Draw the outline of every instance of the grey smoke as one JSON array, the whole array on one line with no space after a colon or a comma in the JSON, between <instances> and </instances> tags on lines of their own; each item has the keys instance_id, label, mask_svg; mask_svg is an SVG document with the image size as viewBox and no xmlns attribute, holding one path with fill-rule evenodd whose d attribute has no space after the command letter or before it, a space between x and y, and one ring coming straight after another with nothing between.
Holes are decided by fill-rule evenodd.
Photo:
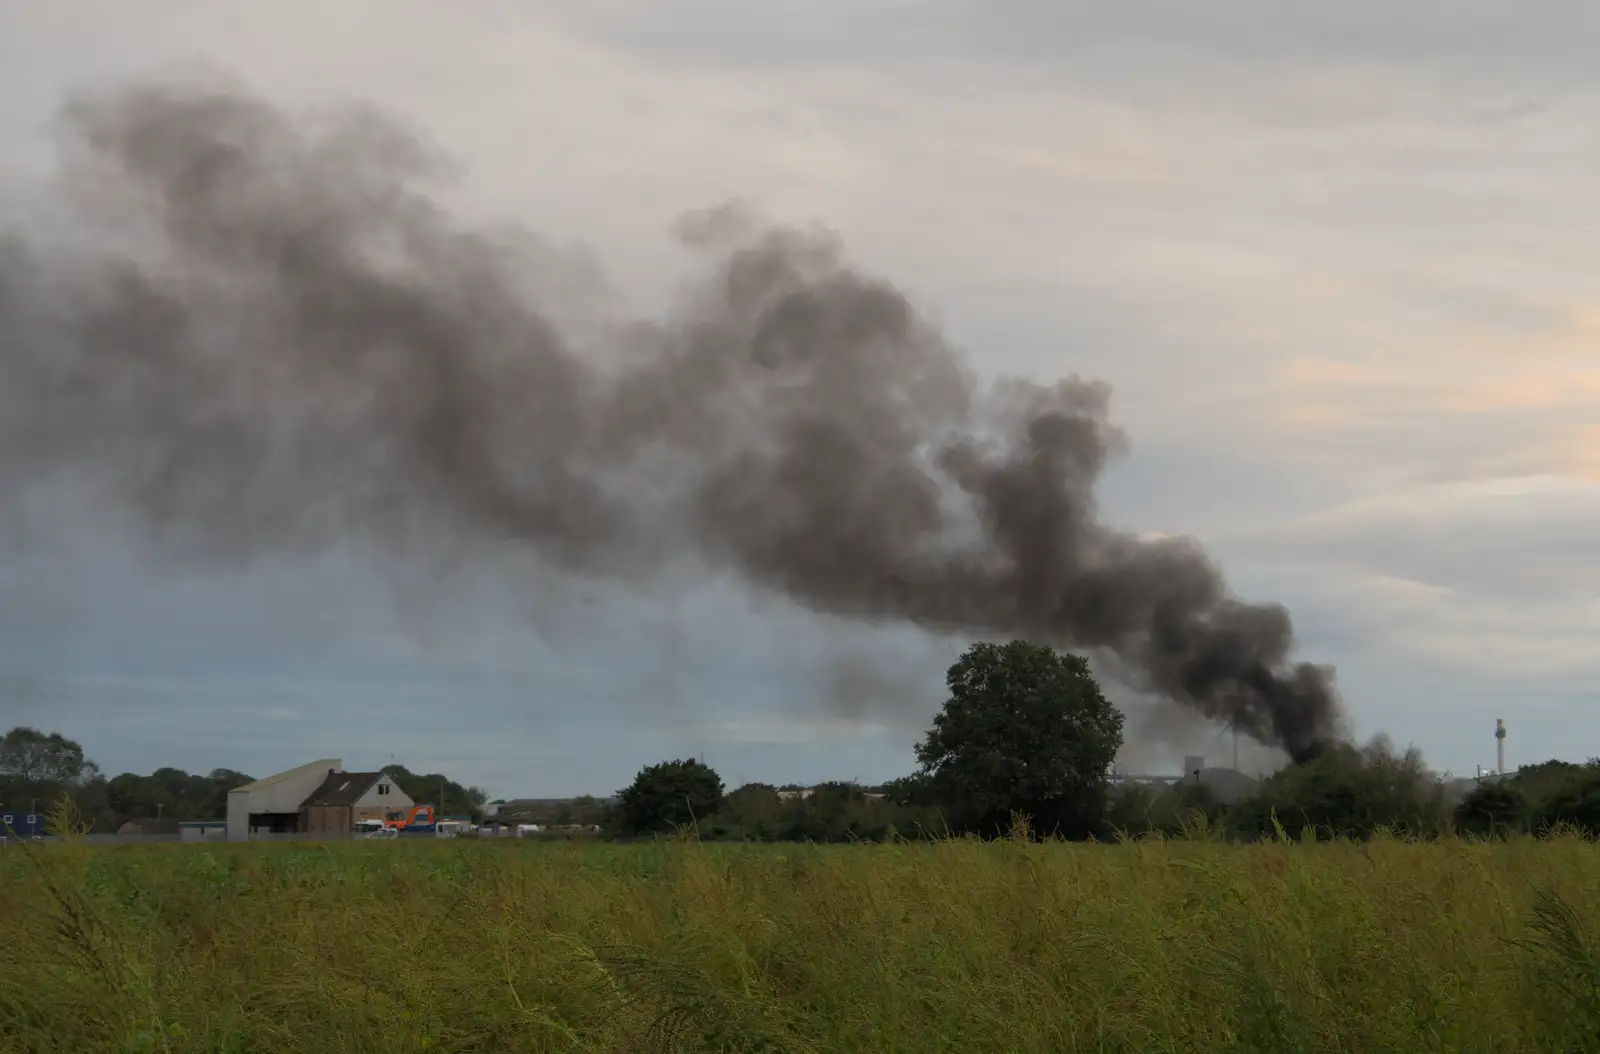
<instances>
[{"instance_id":1,"label":"grey smoke","mask_svg":"<svg viewBox=\"0 0 1600 1054\"><path fill-rule=\"evenodd\" d=\"M567 573L629 583L694 563L831 616L977 635L1014 635L1113 652L1140 685L1303 759L1341 736L1342 721L1330 669L1292 661L1293 627L1283 607L1240 602L1198 544L1184 539L1142 540L1098 520L1093 486L1123 438L1107 421L1108 388L1078 379L982 383L894 286L850 267L830 232L759 224L736 208L688 216L678 234L705 262L705 279L670 318L624 326L573 326L580 294L557 280L536 239L461 224L426 189L450 171L447 160L404 126L364 108L295 116L216 76L155 77L73 100L64 108L62 192L98 239L95 250L73 252L13 235L0 242L0 485L12 496L70 487L131 521L158 557L203 566L317 552L350 541L412 565L525 554Z\"/></svg>"},{"instance_id":2,"label":"grey smoke","mask_svg":"<svg viewBox=\"0 0 1600 1054\"><path fill-rule=\"evenodd\" d=\"M1192 708L1161 696L1130 691L1116 679L1104 679L1106 696L1125 716L1125 743L1117 758L1118 767L1129 774L1147 774L1173 771L1174 760L1197 754L1206 759L1207 766L1231 768L1235 754L1234 739L1229 728L1209 720ZM1280 770L1290 759L1280 747L1263 744L1241 736L1237 751L1239 771L1253 776Z\"/></svg>"}]
</instances>

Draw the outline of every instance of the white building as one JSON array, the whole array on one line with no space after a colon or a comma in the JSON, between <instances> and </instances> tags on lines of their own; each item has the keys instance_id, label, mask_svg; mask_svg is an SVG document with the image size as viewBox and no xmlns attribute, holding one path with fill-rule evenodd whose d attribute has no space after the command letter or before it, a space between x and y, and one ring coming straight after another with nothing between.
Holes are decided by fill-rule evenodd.
<instances>
[{"instance_id":1,"label":"white building","mask_svg":"<svg viewBox=\"0 0 1600 1054\"><path fill-rule=\"evenodd\" d=\"M227 809L227 837L229 841L246 841L255 833L293 832L299 828L301 808L304 802L325 783L331 773L342 771L342 760L335 758L314 761L290 770L246 784L229 791Z\"/></svg>"}]
</instances>

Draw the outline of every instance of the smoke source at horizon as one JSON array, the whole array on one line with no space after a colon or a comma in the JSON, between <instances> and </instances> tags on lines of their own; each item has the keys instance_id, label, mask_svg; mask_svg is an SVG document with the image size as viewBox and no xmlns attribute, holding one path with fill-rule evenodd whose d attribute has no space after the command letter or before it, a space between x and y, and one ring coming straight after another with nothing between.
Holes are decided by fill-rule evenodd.
<instances>
[{"instance_id":1,"label":"smoke source at horizon","mask_svg":"<svg viewBox=\"0 0 1600 1054\"><path fill-rule=\"evenodd\" d=\"M534 237L462 224L424 190L448 172L448 162L405 126L363 107L293 116L214 74L152 77L66 104L60 191L97 235L87 253L0 232L0 486L16 497L67 487L130 519L165 558L200 567L313 553L351 542L408 565L519 551L566 573L627 583L693 563L827 615L975 635L1012 635L1110 653L1134 683L1303 760L1342 737L1343 717L1329 668L1294 661L1292 621L1282 606L1241 602L1192 539L1144 540L1098 519L1093 486L1123 438L1107 419L1108 387L1079 379L982 381L893 285L852 268L830 232L760 224L732 207L687 216L677 230L686 249L703 259L703 279L670 317L622 325L572 323L577 299Z\"/></svg>"}]
</instances>

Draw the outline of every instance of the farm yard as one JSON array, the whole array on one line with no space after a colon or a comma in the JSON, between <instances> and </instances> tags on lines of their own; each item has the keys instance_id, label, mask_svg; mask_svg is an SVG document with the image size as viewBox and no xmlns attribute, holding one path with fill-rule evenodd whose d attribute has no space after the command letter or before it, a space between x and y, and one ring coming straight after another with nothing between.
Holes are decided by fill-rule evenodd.
<instances>
[{"instance_id":1,"label":"farm yard","mask_svg":"<svg viewBox=\"0 0 1600 1054\"><path fill-rule=\"evenodd\" d=\"M0 880L11 924L0 950L0 1051L155 1051L981 1051L1469 1051L1600 1050L1600 977L1589 941L1600 928L1600 848L1574 835L1546 839L1255 843L1149 839L1113 845L961 840L919 844L807 846L446 841L98 847L76 840L12 847L0 854Z\"/></svg>"}]
</instances>

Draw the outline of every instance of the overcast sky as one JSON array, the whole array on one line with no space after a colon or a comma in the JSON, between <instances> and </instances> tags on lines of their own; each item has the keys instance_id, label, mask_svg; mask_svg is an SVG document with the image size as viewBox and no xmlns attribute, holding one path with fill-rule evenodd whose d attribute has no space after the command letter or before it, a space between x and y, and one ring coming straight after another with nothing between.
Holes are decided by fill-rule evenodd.
<instances>
[{"instance_id":1,"label":"overcast sky","mask_svg":"<svg viewBox=\"0 0 1600 1054\"><path fill-rule=\"evenodd\" d=\"M619 291L646 310L672 288L671 223L681 212L743 197L781 220L826 222L860 265L895 280L985 372L1106 379L1133 447L1101 491L1108 517L1131 528L1199 536L1244 597L1290 605L1308 658L1334 663L1358 736L1385 732L1459 774L1493 761L1493 720L1507 719L1511 763L1600 755L1600 296L1595 290L1600 168L1600 8L1575 2L1353 2L1309 8L1261 2L1044 3L553 0L537 4L82 2L0 5L0 218L33 218L53 160L49 121L66 92L179 62L206 61L286 105L368 100L419 123L465 164L452 202L464 215L510 220L594 253ZM937 706L950 645L904 630L833 625L718 585L647 597L528 598L486 582L399 602L346 565L278 566L212 578L159 576L99 537L0 565L0 724L33 723L76 737L110 771L229 766L259 775L330 755L357 769L397 760L515 796L610 792L659 758L700 753L731 782L890 778L911 768L911 745ZM1137 767L1175 771L1186 748L1226 760L1226 741L1191 726L1160 736L1138 721ZM853 693L925 683L926 710L864 713ZM591 612L563 633L562 604ZM860 676L837 677L841 652Z\"/></svg>"}]
</instances>

